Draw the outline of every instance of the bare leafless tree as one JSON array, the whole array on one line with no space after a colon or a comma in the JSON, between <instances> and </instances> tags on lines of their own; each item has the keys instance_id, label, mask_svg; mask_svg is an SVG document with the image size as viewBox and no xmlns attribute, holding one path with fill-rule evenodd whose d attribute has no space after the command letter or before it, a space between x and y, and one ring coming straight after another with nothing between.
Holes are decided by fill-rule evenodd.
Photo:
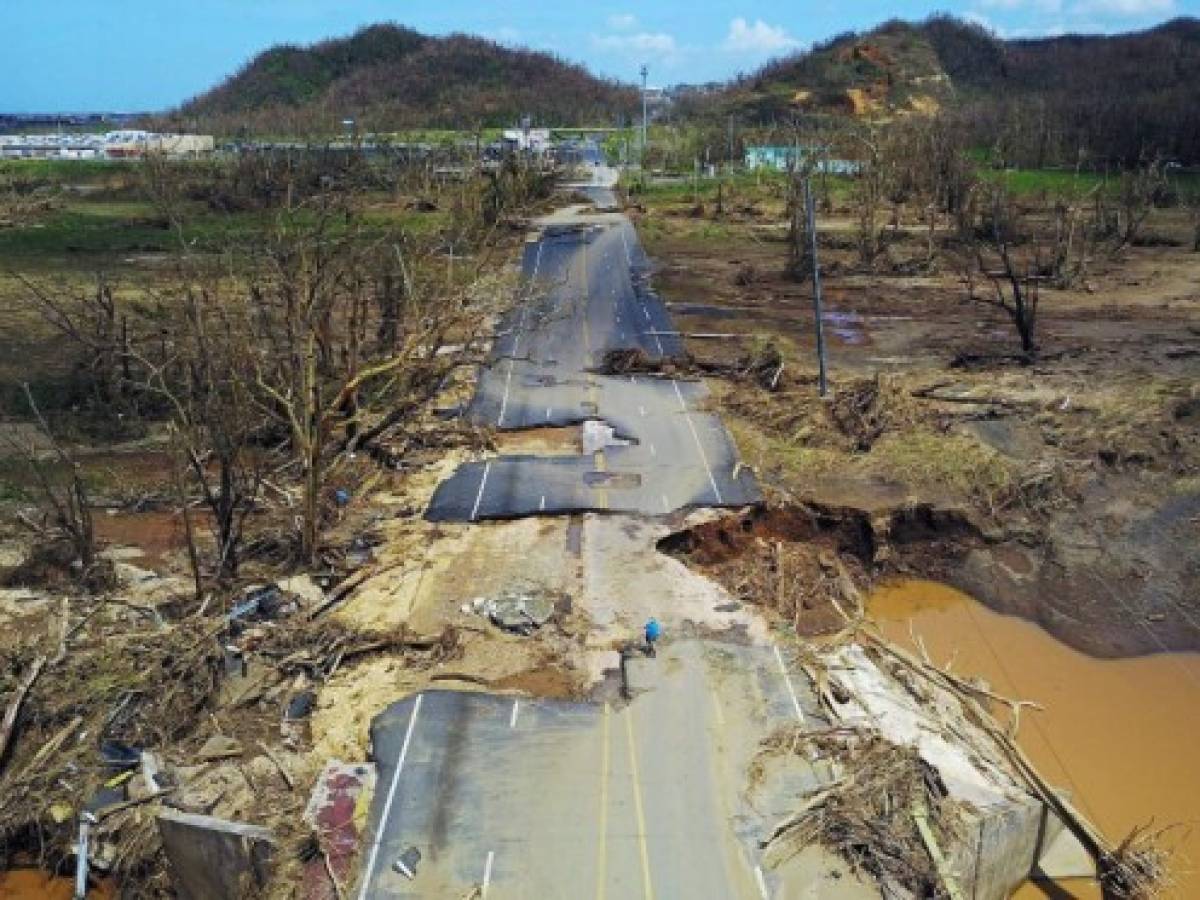
<instances>
[{"instance_id":1,"label":"bare leafless tree","mask_svg":"<svg viewBox=\"0 0 1200 900\"><path fill-rule=\"evenodd\" d=\"M110 280L101 272L96 275L93 289L82 293L62 284L39 281L21 273L9 273L24 287L26 300L30 308L79 351L80 364L89 371L89 379L98 402L103 406L114 409L124 409L131 399L130 388L134 380L129 315L118 303Z\"/></svg>"},{"instance_id":2,"label":"bare leafless tree","mask_svg":"<svg viewBox=\"0 0 1200 900\"><path fill-rule=\"evenodd\" d=\"M217 554L214 568L219 578L227 580L237 575L246 519L256 507L264 479L266 452L261 447L264 428L261 413L253 398L254 376L246 317L240 300L229 294L221 274L199 265L186 269L179 282L180 288L164 298L176 314L172 317L167 338L168 354L159 360L142 359L149 374L143 387L165 400L170 412L172 440L180 471L186 473L211 516ZM185 523L198 594L203 587L190 518ZM187 491L181 490L181 504L188 506Z\"/></svg>"},{"instance_id":3,"label":"bare leafless tree","mask_svg":"<svg viewBox=\"0 0 1200 900\"><path fill-rule=\"evenodd\" d=\"M974 248L979 272L990 281L992 291L975 296L972 285L972 297L1002 310L1009 316L1019 337L1023 353L1028 357L1037 352L1036 330L1040 296L1040 285L1044 278L1041 272L1041 252L1037 246L1024 248L1024 260L1017 259L1013 246L1019 232L1017 207L1003 186L994 186L990 192L990 211Z\"/></svg>"},{"instance_id":4,"label":"bare leafless tree","mask_svg":"<svg viewBox=\"0 0 1200 900\"><path fill-rule=\"evenodd\" d=\"M1200 252L1200 191L1194 191L1187 196L1185 202L1185 206L1189 214L1192 231L1192 252Z\"/></svg>"},{"instance_id":5,"label":"bare leafless tree","mask_svg":"<svg viewBox=\"0 0 1200 900\"><path fill-rule=\"evenodd\" d=\"M53 466L47 464L45 453L35 446L22 446L14 440L9 441L24 459L34 477L45 516L41 523L22 520L39 532L50 532L67 541L80 565L85 582L97 560L95 535L88 491L79 465L74 457L55 436L41 411L27 382L23 387L25 398L42 437L50 449L50 455L62 474L56 478Z\"/></svg>"},{"instance_id":6,"label":"bare leafless tree","mask_svg":"<svg viewBox=\"0 0 1200 900\"><path fill-rule=\"evenodd\" d=\"M880 250L879 212L885 197L887 178L881 135L876 128L856 131L853 136L861 155L858 171L854 183L854 200L857 218L857 238L860 260L864 265L872 266Z\"/></svg>"},{"instance_id":7,"label":"bare leafless tree","mask_svg":"<svg viewBox=\"0 0 1200 900\"><path fill-rule=\"evenodd\" d=\"M1155 158L1122 174L1117 195L1117 230L1113 250L1117 252L1137 241L1148 218L1167 183L1164 165L1161 159Z\"/></svg>"}]
</instances>

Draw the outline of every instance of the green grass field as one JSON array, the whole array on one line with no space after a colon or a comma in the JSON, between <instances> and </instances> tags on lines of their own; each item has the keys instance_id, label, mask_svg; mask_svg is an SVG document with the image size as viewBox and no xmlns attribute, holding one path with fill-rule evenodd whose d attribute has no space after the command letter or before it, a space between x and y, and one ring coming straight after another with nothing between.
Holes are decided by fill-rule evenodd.
<instances>
[{"instance_id":1,"label":"green grass field","mask_svg":"<svg viewBox=\"0 0 1200 900\"><path fill-rule=\"evenodd\" d=\"M981 168L978 173L982 180L1006 185L1014 195L1059 195L1076 196L1087 193L1098 188L1107 193L1114 193L1119 190L1121 182L1119 175L1056 169L1020 169L1000 170ZM1170 174L1167 179L1180 196L1200 196L1200 174Z\"/></svg>"}]
</instances>

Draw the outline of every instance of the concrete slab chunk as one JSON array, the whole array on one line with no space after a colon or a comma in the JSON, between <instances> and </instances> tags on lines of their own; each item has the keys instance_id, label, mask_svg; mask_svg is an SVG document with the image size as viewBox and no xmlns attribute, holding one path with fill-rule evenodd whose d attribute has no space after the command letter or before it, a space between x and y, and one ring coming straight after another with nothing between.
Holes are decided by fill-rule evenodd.
<instances>
[{"instance_id":1,"label":"concrete slab chunk","mask_svg":"<svg viewBox=\"0 0 1200 900\"><path fill-rule=\"evenodd\" d=\"M173 885L181 900L236 900L244 895L247 887L261 888L267 884L271 874L274 838L267 828L169 809L165 809L158 816L159 831L169 863Z\"/></svg>"}]
</instances>

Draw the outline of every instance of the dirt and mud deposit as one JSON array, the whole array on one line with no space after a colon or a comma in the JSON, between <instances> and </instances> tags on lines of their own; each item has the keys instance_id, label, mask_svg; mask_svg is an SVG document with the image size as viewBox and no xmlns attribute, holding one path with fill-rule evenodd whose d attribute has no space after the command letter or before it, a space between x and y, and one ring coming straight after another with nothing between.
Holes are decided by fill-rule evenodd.
<instances>
[{"instance_id":1,"label":"dirt and mud deposit","mask_svg":"<svg viewBox=\"0 0 1200 900\"><path fill-rule=\"evenodd\" d=\"M1095 261L1086 280L1073 290L1044 290L1039 309L1039 353L1022 360L1010 322L996 308L970 300L951 250L927 266L919 240L901 227L871 268L856 258L844 209L821 219L831 399L816 397L811 287L788 279L783 226L770 224L776 198L751 199L746 216L734 213L709 221L667 201L653 205L641 221L650 253L661 263L655 277L698 368L714 373L766 345L781 356L780 376L770 389L751 377L714 380L714 405L729 422L742 454L778 505L813 504L836 515L837 524L800 528L798 537L874 563L874 574L916 574L954 583L999 612L1021 615L1088 655L1114 658L1200 648L1200 393L1200 257L1177 246L1137 246ZM958 531L918 514L925 528L881 529L880 508L952 511L969 525ZM1153 228L1174 235L1182 220L1164 211Z\"/></svg>"},{"instance_id":2,"label":"dirt and mud deposit","mask_svg":"<svg viewBox=\"0 0 1200 900\"><path fill-rule=\"evenodd\" d=\"M1171 868L1177 883L1169 897L1185 900L1200 893L1200 772L1195 765L1195 749L1200 743L1200 654L1165 654L1125 660L1100 660L1081 654L1019 618L997 614L967 595L946 585L916 579L887 582L870 594L866 609L888 637L911 648L916 635L937 665L952 664L954 672L981 677L1003 696L1039 702L1045 711L1025 710L1020 719L1019 741L1049 780L1070 793L1073 803L1115 841L1139 825L1180 826L1165 836L1164 845L1176 848ZM1066 896L1079 898L1098 896L1088 885L1065 884ZM1021 896L1040 897L1044 894L1031 887Z\"/></svg>"},{"instance_id":3,"label":"dirt and mud deposit","mask_svg":"<svg viewBox=\"0 0 1200 900\"><path fill-rule=\"evenodd\" d=\"M141 551L138 558L146 564L157 567L166 563L169 557L186 549L187 543L186 530L182 515L175 510L155 510L143 512L115 512L96 515L93 520L96 538L102 546L132 548ZM204 522L194 521L197 531L205 531ZM193 514L195 520L204 518Z\"/></svg>"}]
</instances>

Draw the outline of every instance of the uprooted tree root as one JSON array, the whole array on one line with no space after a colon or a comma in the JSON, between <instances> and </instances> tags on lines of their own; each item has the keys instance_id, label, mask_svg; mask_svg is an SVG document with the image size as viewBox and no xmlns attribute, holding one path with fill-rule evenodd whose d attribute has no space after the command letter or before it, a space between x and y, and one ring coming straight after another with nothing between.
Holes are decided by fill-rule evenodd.
<instances>
[{"instance_id":1,"label":"uprooted tree root","mask_svg":"<svg viewBox=\"0 0 1200 900\"><path fill-rule=\"evenodd\" d=\"M615 348L605 352L598 370L601 374L614 375L647 374L670 378L682 378L715 376L737 381L751 380L764 390L774 391L780 386L784 368L783 358L776 346L768 342L750 350L732 364L705 360L686 352L675 356L663 357L651 357L639 348Z\"/></svg>"},{"instance_id":2,"label":"uprooted tree root","mask_svg":"<svg viewBox=\"0 0 1200 900\"><path fill-rule=\"evenodd\" d=\"M835 763L840 774L832 784L807 798L799 810L777 825L763 845L773 864L799 852L805 846L816 842L842 856L855 872L870 875L878 884L900 886L916 897L935 897L943 894L939 871L924 844L916 817L926 816L942 848L962 837L955 806L935 770L922 761L915 748L898 746L869 731L848 728L813 734L778 734L766 743L769 750L790 747L791 751L820 756Z\"/></svg>"},{"instance_id":3,"label":"uprooted tree root","mask_svg":"<svg viewBox=\"0 0 1200 900\"><path fill-rule=\"evenodd\" d=\"M1101 860L1100 881L1105 897L1120 900L1144 900L1161 896L1170 888L1172 881L1168 866L1170 855L1162 846L1164 836L1171 828L1152 830L1148 827L1137 827L1118 846Z\"/></svg>"}]
</instances>

